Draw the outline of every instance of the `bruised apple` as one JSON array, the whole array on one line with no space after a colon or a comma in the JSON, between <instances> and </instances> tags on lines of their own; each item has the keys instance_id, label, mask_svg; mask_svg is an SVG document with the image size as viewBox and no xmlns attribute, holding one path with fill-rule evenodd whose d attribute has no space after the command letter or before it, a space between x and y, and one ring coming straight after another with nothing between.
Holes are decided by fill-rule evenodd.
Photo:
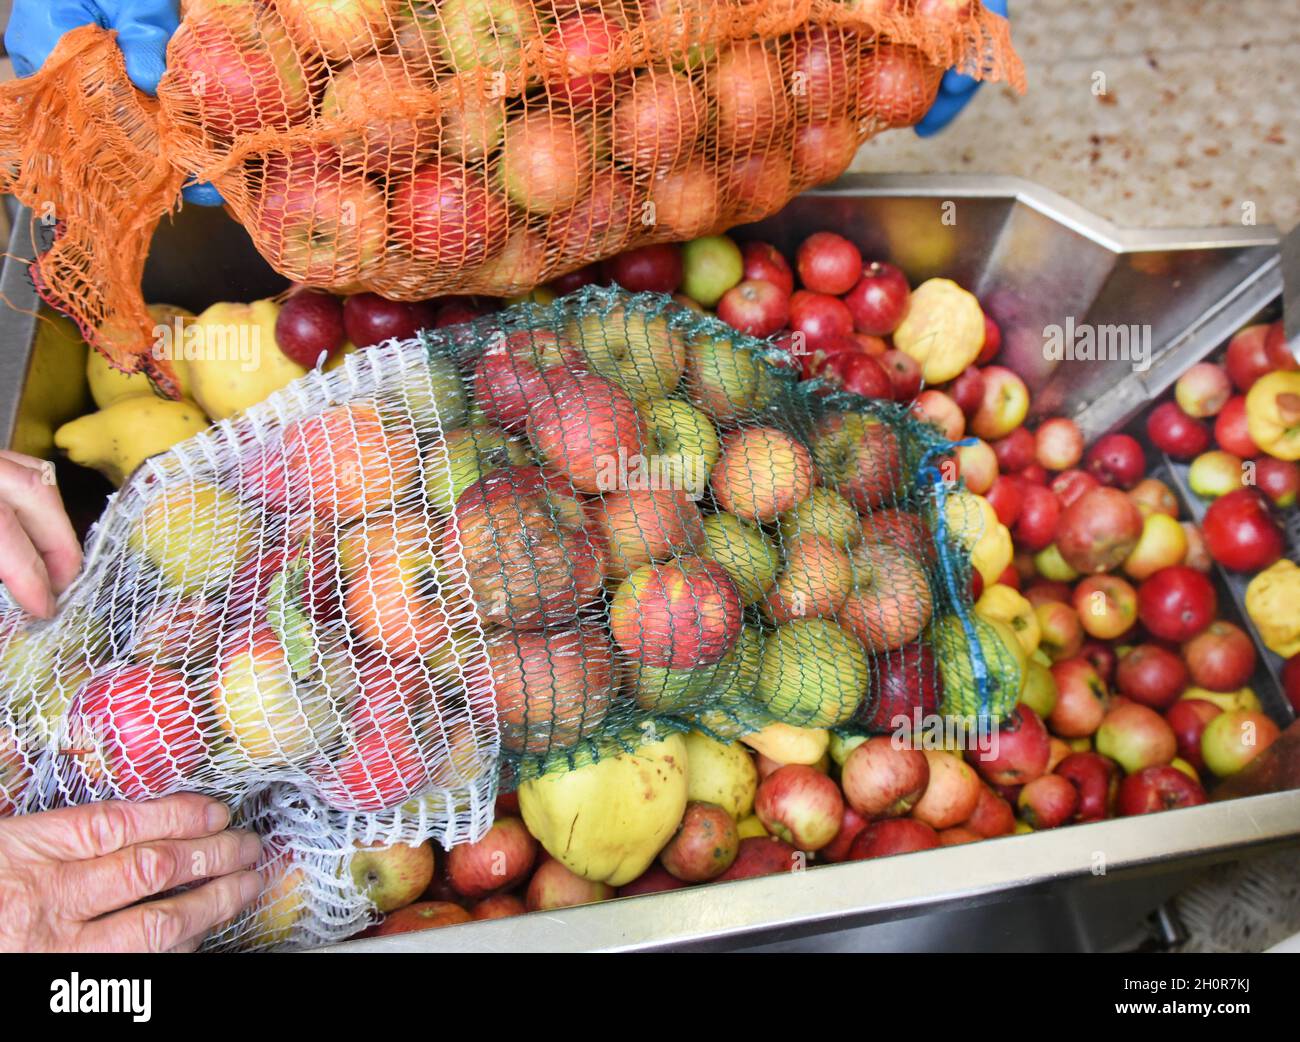
<instances>
[{"instance_id":1,"label":"bruised apple","mask_svg":"<svg viewBox=\"0 0 1300 1042\"><path fill-rule=\"evenodd\" d=\"M739 850L740 839L734 819L722 808L714 804L693 801L688 803L680 826L659 855L661 864L674 877L685 882L698 883L713 879L725 872L735 860Z\"/></svg>"}]
</instances>

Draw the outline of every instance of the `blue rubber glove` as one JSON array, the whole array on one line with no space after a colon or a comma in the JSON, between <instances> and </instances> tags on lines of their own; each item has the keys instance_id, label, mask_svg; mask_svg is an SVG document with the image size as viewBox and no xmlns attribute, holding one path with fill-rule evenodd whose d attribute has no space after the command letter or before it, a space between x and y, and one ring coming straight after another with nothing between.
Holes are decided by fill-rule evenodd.
<instances>
[{"instance_id":1,"label":"blue rubber glove","mask_svg":"<svg viewBox=\"0 0 1300 1042\"><path fill-rule=\"evenodd\" d=\"M972 99L982 84L968 75L949 69L944 75L935 102L920 122L913 128L919 137L929 137L944 129ZM983 0L983 6L992 13L1008 18L1008 0Z\"/></svg>"},{"instance_id":2,"label":"blue rubber glove","mask_svg":"<svg viewBox=\"0 0 1300 1042\"><path fill-rule=\"evenodd\" d=\"M165 48L179 24L178 0L15 0L11 17L4 36L5 47L19 76L29 76L39 69L65 33L85 25L93 24L116 31L130 81L141 91L154 96L166 67ZM208 183L190 183L183 190L183 198L196 205L219 206L224 202L216 189Z\"/></svg>"}]
</instances>

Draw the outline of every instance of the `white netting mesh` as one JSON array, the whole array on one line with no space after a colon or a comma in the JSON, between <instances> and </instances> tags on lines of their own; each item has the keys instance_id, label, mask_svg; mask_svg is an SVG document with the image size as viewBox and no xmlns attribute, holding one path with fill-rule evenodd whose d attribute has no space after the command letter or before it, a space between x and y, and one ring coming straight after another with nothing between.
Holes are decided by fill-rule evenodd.
<instances>
[{"instance_id":1,"label":"white netting mesh","mask_svg":"<svg viewBox=\"0 0 1300 1042\"><path fill-rule=\"evenodd\" d=\"M875 713L872 683L886 656L934 646L926 668L956 711L1003 713L1019 696L1020 669L967 618L969 562L949 536L943 486L929 460L947 444L902 408L801 383L776 350L660 297L589 288L548 308L520 306L471 324L364 350L333 373L314 372L243 413L144 463L111 503L90 542L85 570L50 623L0 615L0 814L194 789L227 800L266 839L268 896L212 943L242 948L327 942L355 933L371 915L347 868L353 843L474 842L490 827L498 785L635 746L649 720L734 738L775 720L813 728L867 724Z\"/></svg>"}]
</instances>

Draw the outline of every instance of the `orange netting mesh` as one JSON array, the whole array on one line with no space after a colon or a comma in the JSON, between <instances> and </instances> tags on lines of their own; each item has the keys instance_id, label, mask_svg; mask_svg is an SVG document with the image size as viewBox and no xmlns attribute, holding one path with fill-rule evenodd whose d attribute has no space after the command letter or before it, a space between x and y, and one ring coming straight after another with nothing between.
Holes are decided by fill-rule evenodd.
<instances>
[{"instance_id":1,"label":"orange netting mesh","mask_svg":"<svg viewBox=\"0 0 1300 1042\"><path fill-rule=\"evenodd\" d=\"M421 299L448 292L508 295L591 261L649 242L687 239L767 216L803 189L839 176L863 141L883 129L916 123L928 109L946 67L1023 86L1023 71L1010 46L1008 23L968 0L444 0L188 0L156 102L131 88L112 33L90 25L68 34L37 75L0 87L0 190L16 194L55 235L33 272L42 295L77 321L89 341L127 372L144 367L165 391L173 387L167 361L152 356L153 328L139 286L153 228L174 206L187 175L214 183L269 263L292 280L340 291L370 290L397 299Z\"/></svg>"}]
</instances>

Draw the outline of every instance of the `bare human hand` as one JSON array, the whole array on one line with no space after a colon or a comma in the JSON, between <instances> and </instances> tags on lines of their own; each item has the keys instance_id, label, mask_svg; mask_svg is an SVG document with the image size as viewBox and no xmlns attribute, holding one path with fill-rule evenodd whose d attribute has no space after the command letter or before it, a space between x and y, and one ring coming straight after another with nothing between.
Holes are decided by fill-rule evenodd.
<instances>
[{"instance_id":1,"label":"bare human hand","mask_svg":"<svg viewBox=\"0 0 1300 1042\"><path fill-rule=\"evenodd\" d=\"M151 952L195 950L209 930L229 920L258 896L262 886L258 873L247 870L258 861L261 845L256 834L228 829L229 812L223 803L195 794L180 794L142 803L108 802L0 820L0 952ZM159 898L160 894L192 882L201 884L181 893Z\"/></svg>"},{"instance_id":2,"label":"bare human hand","mask_svg":"<svg viewBox=\"0 0 1300 1042\"><path fill-rule=\"evenodd\" d=\"M51 618L55 609L55 600L78 574L82 561L81 549L58 492L51 463L0 449L0 579L21 608L41 618Z\"/></svg>"}]
</instances>

